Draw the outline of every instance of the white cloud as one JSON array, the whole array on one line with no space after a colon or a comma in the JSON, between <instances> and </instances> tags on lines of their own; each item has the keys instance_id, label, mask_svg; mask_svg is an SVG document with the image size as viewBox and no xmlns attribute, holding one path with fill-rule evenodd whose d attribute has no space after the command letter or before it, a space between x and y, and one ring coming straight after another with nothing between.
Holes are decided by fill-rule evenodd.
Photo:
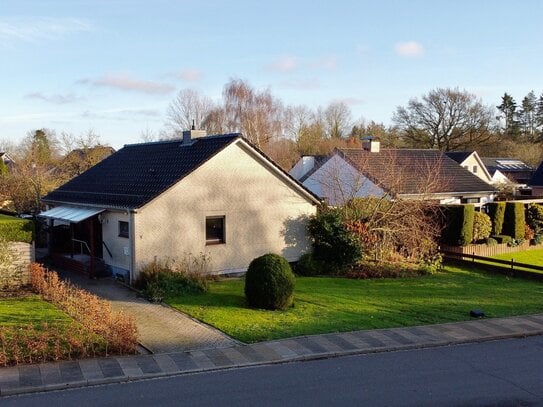
<instances>
[{"instance_id":1,"label":"white cloud","mask_svg":"<svg viewBox=\"0 0 543 407\"><path fill-rule=\"evenodd\" d=\"M14 41L35 42L45 39L55 39L79 32L91 31L93 28L91 24L83 20L72 18L23 17L0 17L0 44L8 44Z\"/></svg>"},{"instance_id":2,"label":"white cloud","mask_svg":"<svg viewBox=\"0 0 543 407\"><path fill-rule=\"evenodd\" d=\"M186 81L191 82L195 82L201 80L203 77L203 72L197 69L184 69L186 70L179 71L176 76L180 79Z\"/></svg>"},{"instance_id":3,"label":"white cloud","mask_svg":"<svg viewBox=\"0 0 543 407\"><path fill-rule=\"evenodd\" d=\"M400 56L409 58L416 57L421 57L425 54L425 50L422 44L415 41L409 41L407 42L400 42L396 44L394 48L396 53Z\"/></svg>"},{"instance_id":4,"label":"white cloud","mask_svg":"<svg viewBox=\"0 0 543 407\"><path fill-rule=\"evenodd\" d=\"M86 110L80 116L86 119L94 119L124 121L133 120L139 118L155 118L160 117L161 113L159 110L150 108L127 107L125 108L117 108L94 111Z\"/></svg>"},{"instance_id":5,"label":"white cloud","mask_svg":"<svg viewBox=\"0 0 543 407\"><path fill-rule=\"evenodd\" d=\"M277 72L283 73L287 73L295 71L298 67L298 58L291 56L284 56L266 65L266 69Z\"/></svg>"},{"instance_id":6,"label":"white cloud","mask_svg":"<svg viewBox=\"0 0 543 407\"><path fill-rule=\"evenodd\" d=\"M337 68L337 58L333 56L325 56L323 57L308 63L308 66L313 69L321 69L329 71L335 71Z\"/></svg>"},{"instance_id":7,"label":"white cloud","mask_svg":"<svg viewBox=\"0 0 543 407\"><path fill-rule=\"evenodd\" d=\"M41 100L49 103L58 104L66 104L75 103L84 99L71 93L65 94L54 94L48 95L41 92L31 92L33 93L25 94L25 98Z\"/></svg>"},{"instance_id":8,"label":"white cloud","mask_svg":"<svg viewBox=\"0 0 543 407\"><path fill-rule=\"evenodd\" d=\"M127 74L108 74L96 79L80 79L77 83L94 85L93 86L114 88L118 90L134 92L140 92L148 94L168 94L175 90L175 88L172 84L133 78Z\"/></svg>"}]
</instances>

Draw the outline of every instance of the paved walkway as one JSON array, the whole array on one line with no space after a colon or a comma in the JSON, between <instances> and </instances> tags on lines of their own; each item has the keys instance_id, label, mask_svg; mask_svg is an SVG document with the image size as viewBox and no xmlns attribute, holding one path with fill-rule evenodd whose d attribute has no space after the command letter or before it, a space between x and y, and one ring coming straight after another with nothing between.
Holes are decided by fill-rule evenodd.
<instances>
[{"instance_id":1,"label":"paved walkway","mask_svg":"<svg viewBox=\"0 0 543 407\"><path fill-rule=\"evenodd\" d=\"M164 305L151 303L140 297L133 291L117 283L112 279L105 279L95 280L79 274L58 271L59 275L86 290L110 301L114 310L122 310L134 316L137 325L139 342L148 350L154 353L179 352L189 350L230 347L238 343L231 338L214 328L194 320L187 316Z\"/></svg>"},{"instance_id":2,"label":"paved walkway","mask_svg":"<svg viewBox=\"0 0 543 407\"><path fill-rule=\"evenodd\" d=\"M402 328L329 334L309 336L222 348L158 354L80 360L5 368L0 368L0 396L14 394L136 380L164 376L274 363L280 363L346 355L439 346L543 334L543 314L528 316L477 320L458 323Z\"/></svg>"}]
</instances>

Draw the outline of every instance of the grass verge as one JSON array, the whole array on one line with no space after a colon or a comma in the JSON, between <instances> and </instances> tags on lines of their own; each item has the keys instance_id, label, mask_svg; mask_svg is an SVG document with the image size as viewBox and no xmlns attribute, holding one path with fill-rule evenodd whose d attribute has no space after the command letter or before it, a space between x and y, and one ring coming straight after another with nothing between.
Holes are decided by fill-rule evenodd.
<instances>
[{"instance_id":1,"label":"grass verge","mask_svg":"<svg viewBox=\"0 0 543 407\"><path fill-rule=\"evenodd\" d=\"M296 282L294 306L285 311L270 311L251 309L246 306L243 291L243 279L224 280L212 283L208 292L204 294L184 294L165 298L168 304L200 320L216 327L234 338L246 342L253 342L312 334L452 322L470 319L469 310L481 307L489 317L499 317L543 312L543 283L511 278L453 267L447 267L444 272L424 277L399 279L357 280L338 278L299 277Z\"/></svg>"}]
</instances>

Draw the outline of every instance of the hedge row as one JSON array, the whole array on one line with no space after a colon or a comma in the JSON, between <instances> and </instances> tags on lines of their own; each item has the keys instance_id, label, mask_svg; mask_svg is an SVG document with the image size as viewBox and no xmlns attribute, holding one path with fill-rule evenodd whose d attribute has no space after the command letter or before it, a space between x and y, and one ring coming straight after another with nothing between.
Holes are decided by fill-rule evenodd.
<instances>
[{"instance_id":1,"label":"hedge row","mask_svg":"<svg viewBox=\"0 0 543 407\"><path fill-rule=\"evenodd\" d=\"M514 239L524 239L525 235L525 221L524 204L521 202L506 202L502 234L510 236Z\"/></svg>"},{"instance_id":2,"label":"hedge row","mask_svg":"<svg viewBox=\"0 0 543 407\"><path fill-rule=\"evenodd\" d=\"M442 234L442 241L447 244L452 245L466 245L472 242L473 238L474 206L473 204L468 204L464 205L449 205L441 207L444 218L444 228Z\"/></svg>"},{"instance_id":3,"label":"hedge row","mask_svg":"<svg viewBox=\"0 0 543 407\"><path fill-rule=\"evenodd\" d=\"M492 223L492 235L502 235L503 226L505 215L506 202L493 202L487 204L488 214L490 216Z\"/></svg>"},{"instance_id":4,"label":"hedge row","mask_svg":"<svg viewBox=\"0 0 543 407\"><path fill-rule=\"evenodd\" d=\"M34 222L31 220L22 219L4 215L0 215L0 238L9 241L31 243L34 239Z\"/></svg>"}]
</instances>

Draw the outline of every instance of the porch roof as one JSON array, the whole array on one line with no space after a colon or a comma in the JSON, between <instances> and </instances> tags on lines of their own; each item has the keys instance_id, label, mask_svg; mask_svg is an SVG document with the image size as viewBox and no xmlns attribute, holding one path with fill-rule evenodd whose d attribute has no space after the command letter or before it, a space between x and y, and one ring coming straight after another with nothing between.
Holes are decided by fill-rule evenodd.
<instances>
[{"instance_id":1,"label":"porch roof","mask_svg":"<svg viewBox=\"0 0 543 407\"><path fill-rule=\"evenodd\" d=\"M105 209L98 208L70 206L66 205L61 205L41 213L38 216L47 218L61 220L73 223L78 223L98 214L104 211Z\"/></svg>"}]
</instances>

